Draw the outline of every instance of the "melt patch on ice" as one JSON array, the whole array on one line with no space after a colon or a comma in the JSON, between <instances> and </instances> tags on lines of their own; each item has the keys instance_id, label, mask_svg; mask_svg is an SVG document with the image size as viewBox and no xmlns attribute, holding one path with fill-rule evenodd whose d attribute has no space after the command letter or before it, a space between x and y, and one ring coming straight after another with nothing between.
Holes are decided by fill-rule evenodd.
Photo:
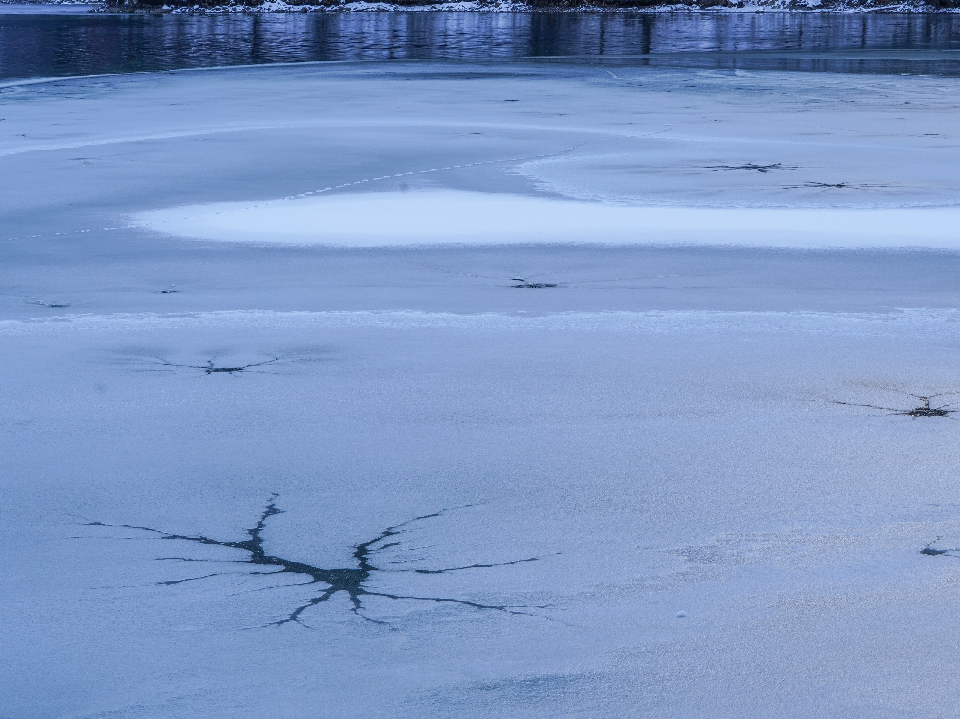
<instances>
[{"instance_id":1,"label":"melt patch on ice","mask_svg":"<svg viewBox=\"0 0 960 720\"><path fill-rule=\"evenodd\" d=\"M640 207L515 195L444 190L423 192L391 192L331 195L270 201L205 204L150 211L135 216L135 225L182 237L229 242L366 247L406 245L550 243L657 244L707 244L794 247L911 247L960 248L960 208L738 208Z\"/></svg>"}]
</instances>

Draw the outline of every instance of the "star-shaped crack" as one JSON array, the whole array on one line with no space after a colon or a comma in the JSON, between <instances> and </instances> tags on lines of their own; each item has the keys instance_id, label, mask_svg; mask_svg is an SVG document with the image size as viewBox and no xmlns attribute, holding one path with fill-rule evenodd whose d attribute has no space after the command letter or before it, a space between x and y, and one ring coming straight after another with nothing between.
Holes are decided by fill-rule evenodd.
<instances>
[{"instance_id":1,"label":"star-shaped crack","mask_svg":"<svg viewBox=\"0 0 960 720\"><path fill-rule=\"evenodd\" d=\"M267 624L274 626L295 623L306 626L302 619L304 612L342 592L347 594L352 605L351 611L366 620L380 624L387 623L364 615L363 597L378 597L393 600L408 600L458 605L479 610L489 610L515 615L534 615L528 609L545 609L547 605L497 605L456 598L406 595L376 591L368 587L368 582L374 573L391 572L412 572L418 574L442 574L475 569L498 567L538 561L538 557L533 557L497 563L479 563L455 567L435 569L416 568L396 570L386 570L373 564L375 555L400 544L399 540L391 540L405 531L412 524L440 516L450 510L442 510L413 518L385 529L373 538L353 546L354 568L323 568L269 554L263 548L263 534L268 518L284 512L276 506L277 495L273 494L254 527L247 529L248 539L239 541L224 541L200 535L182 535L144 526L124 524L113 525L97 521L83 523L87 526L119 528L143 531L157 535L160 540L179 541L229 548L248 553L248 558L237 562L272 569L263 571L253 570L246 574L272 575L293 574L309 577L305 582L262 588L271 589L301 585L321 584L325 586L319 593L297 607L285 617ZM203 580L225 574L217 572L192 578L164 581L158 584L171 585ZM219 562L223 561L180 557L166 557L158 559L187 562Z\"/></svg>"},{"instance_id":2,"label":"star-shaped crack","mask_svg":"<svg viewBox=\"0 0 960 720\"><path fill-rule=\"evenodd\" d=\"M956 394L956 391L927 395L917 395L909 393L901 393L920 400L921 404L913 409L900 409L861 403L856 403L833 400L834 404L854 406L889 411L892 415L907 416L912 418L927 417L949 417L959 410L950 409L950 404L932 407L931 401L939 397Z\"/></svg>"}]
</instances>

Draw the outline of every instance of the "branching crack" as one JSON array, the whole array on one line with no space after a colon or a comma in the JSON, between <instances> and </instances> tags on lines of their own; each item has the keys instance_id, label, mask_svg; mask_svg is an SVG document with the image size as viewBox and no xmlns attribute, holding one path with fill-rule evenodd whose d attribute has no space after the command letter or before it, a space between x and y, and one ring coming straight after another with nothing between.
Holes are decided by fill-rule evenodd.
<instances>
[{"instance_id":1,"label":"branching crack","mask_svg":"<svg viewBox=\"0 0 960 720\"><path fill-rule=\"evenodd\" d=\"M958 409L950 409L950 403L938 406L931 406L931 401L939 397L956 394L956 392L948 392L929 395L917 395L910 393L901 393L920 400L921 404L911 409L901 409L869 404L840 401L831 401L835 404L869 408L888 411L893 415L906 416L914 418L925 417L942 417L949 418L952 414L957 413Z\"/></svg>"},{"instance_id":2,"label":"branching crack","mask_svg":"<svg viewBox=\"0 0 960 720\"><path fill-rule=\"evenodd\" d=\"M520 284L513 285L510 287L517 288L542 289L543 288L554 288L558 285L554 283L547 283L531 282L519 277L515 277L510 279Z\"/></svg>"},{"instance_id":3,"label":"branching crack","mask_svg":"<svg viewBox=\"0 0 960 720\"><path fill-rule=\"evenodd\" d=\"M113 525L97 521L83 523L87 526L138 530L154 534L161 540L181 541L234 549L247 553L249 557L242 560L225 561L174 556L157 558L163 560L190 562L231 562L276 568L269 571L250 570L231 573L218 572L191 578L163 581L159 585L172 585L203 580L227 574L266 575L296 574L310 577L306 582L275 586L261 589L275 589L300 585L321 584L325 586L318 594L297 607L284 618L268 623L265 627L295 623L306 626L302 619L302 613L342 592L346 593L352 605L351 612L367 620L381 625L386 622L365 616L362 598L366 596L398 600L408 600L459 605L480 610L489 610L516 615L534 615L524 610L545 609L546 605L521 605L489 604L455 598L396 594L369 589L368 582L374 573L399 572L412 572L420 574L442 574L466 570L498 567L538 561L537 556L499 563L478 563L464 566L436 569L412 568L389 570L374 565L374 556L401 543L397 540L388 541L404 532L412 524L438 517L449 510L443 510L416 517L385 529L374 538L353 546L354 568L323 568L267 554L263 547L263 534L268 518L283 512L276 505L277 494L273 494L254 527L247 529L248 539L240 541L224 541L200 535L181 535L149 527L124 524Z\"/></svg>"},{"instance_id":4,"label":"branching crack","mask_svg":"<svg viewBox=\"0 0 960 720\"><path fill-rule=\"evenodd\" d=\"M764 173L777 169L797 169L793 167L785 167L780 163L765 165L761 165L753 163L748 163L739 165L728 165L706 166L706 169L731 171L736 170L746 170Z\"/></svg>"},{"instance_id":5,"label":"branching crack","mask_svg":"<svg viewBox=\"0 0 960 720\"><path fill-rule=\"evenodd\" d=\"M785 185L783 189L820 189L824 190L837 189L871 190L882 189L887 189L894 186L884 183L860 183L840 182L834 183L810 181L799 185Z\"/></svg>"},{"instance_id":6,"label":"branching crack","mask_svg":"<svg viewBox=\"0 0 960 720\"><path fill-rule=\"evenodd\" d=\"M255 363L235 366L218 366L213 359L209 360L204 365L194 365L173 363L163 358L155 358L157 364L165 368L181 368L199 370L208 375L216 373L221 373L232 374L239 373L256 368L271 365L287 359L286 357L276 356L267 360Z\"/></svg>"},{"instance_id":7,"label":"branching crack","mask_svg":"<svg viewBox=\"0 0 960 720\"><path fill-rule=\"evenodd\" d=\"M952 553L960 551L960 549L956 548L939 549L932 547L943 538L940 535L931 542L927 544L924 548L920 550L920 554L931 556L937 556L960 557L960 555L953 555Z\"/></svg>"}]
</instances>

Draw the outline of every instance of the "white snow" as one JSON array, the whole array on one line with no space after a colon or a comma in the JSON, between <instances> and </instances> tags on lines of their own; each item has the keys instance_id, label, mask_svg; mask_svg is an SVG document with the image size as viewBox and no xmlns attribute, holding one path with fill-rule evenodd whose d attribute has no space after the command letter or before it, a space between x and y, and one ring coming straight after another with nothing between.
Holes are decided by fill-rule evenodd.
<instances>
[{"instance_id":1,"label":"white snow","mask_svg":"<svg viewBox=\"0 0 960 720\"><path fill-rule=\"evenodd\" d=\"M951 620L960 556L919 552L960 547L956 470L960 457L960 415L911 417L925 403L951 412L960 397L960 254L955 253L960 123L958 79L911 76L719 72L528 63L342 63L130 75L5 85L0 93L0 557L2 716L956 716L959 632ZM298 623L272 626L328 587L302 574L262 575L242 548L190 541L188 535L244 543L274 495L279 513L263 519L264 552L321 569L357 570L357 546L397 529L372 556L361 617L343 591L304 610ZM520 615L429 599L460 600L528 613Z\"/></svg>"},{"instance_id":2,"label":"white snow","mask_svg":"<svg viewBox=\"0 0 960 720\"><path fill-rule=\"evenodd\" d=\"M135 218L138 225L179 236L219 241L338 245L350 247L375 247L396 245L550 243L564 242L633 244L652 243L682 243L790 247L921 247L960 249L960 208L909 209L819 208L708 208L634 207L510 195L449 191L365 193L254 203L222 203L147 212Z\"/></svg>"}]
</instances>

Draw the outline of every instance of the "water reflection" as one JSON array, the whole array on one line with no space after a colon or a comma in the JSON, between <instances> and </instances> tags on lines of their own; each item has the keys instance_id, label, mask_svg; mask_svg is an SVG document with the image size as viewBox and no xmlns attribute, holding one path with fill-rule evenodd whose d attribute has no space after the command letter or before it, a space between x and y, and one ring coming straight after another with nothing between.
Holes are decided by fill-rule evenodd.
<instances>
[{"instance_id":1,"label":"water reflection","mask_svg":"<svg viewBox=\"0 0 960 720\"><path fill-rule=\"evenodd\" d=\"M318 60L407 59L484 60L531 58L585 58L646 64L720 68L960 74L960 16L948 14L879 15L667 13L443 13L399 12L393 13L172 16L111 14L61 15L0 14L0 78L160 70L192 67Z\"/></svg>"}]
</instances>

